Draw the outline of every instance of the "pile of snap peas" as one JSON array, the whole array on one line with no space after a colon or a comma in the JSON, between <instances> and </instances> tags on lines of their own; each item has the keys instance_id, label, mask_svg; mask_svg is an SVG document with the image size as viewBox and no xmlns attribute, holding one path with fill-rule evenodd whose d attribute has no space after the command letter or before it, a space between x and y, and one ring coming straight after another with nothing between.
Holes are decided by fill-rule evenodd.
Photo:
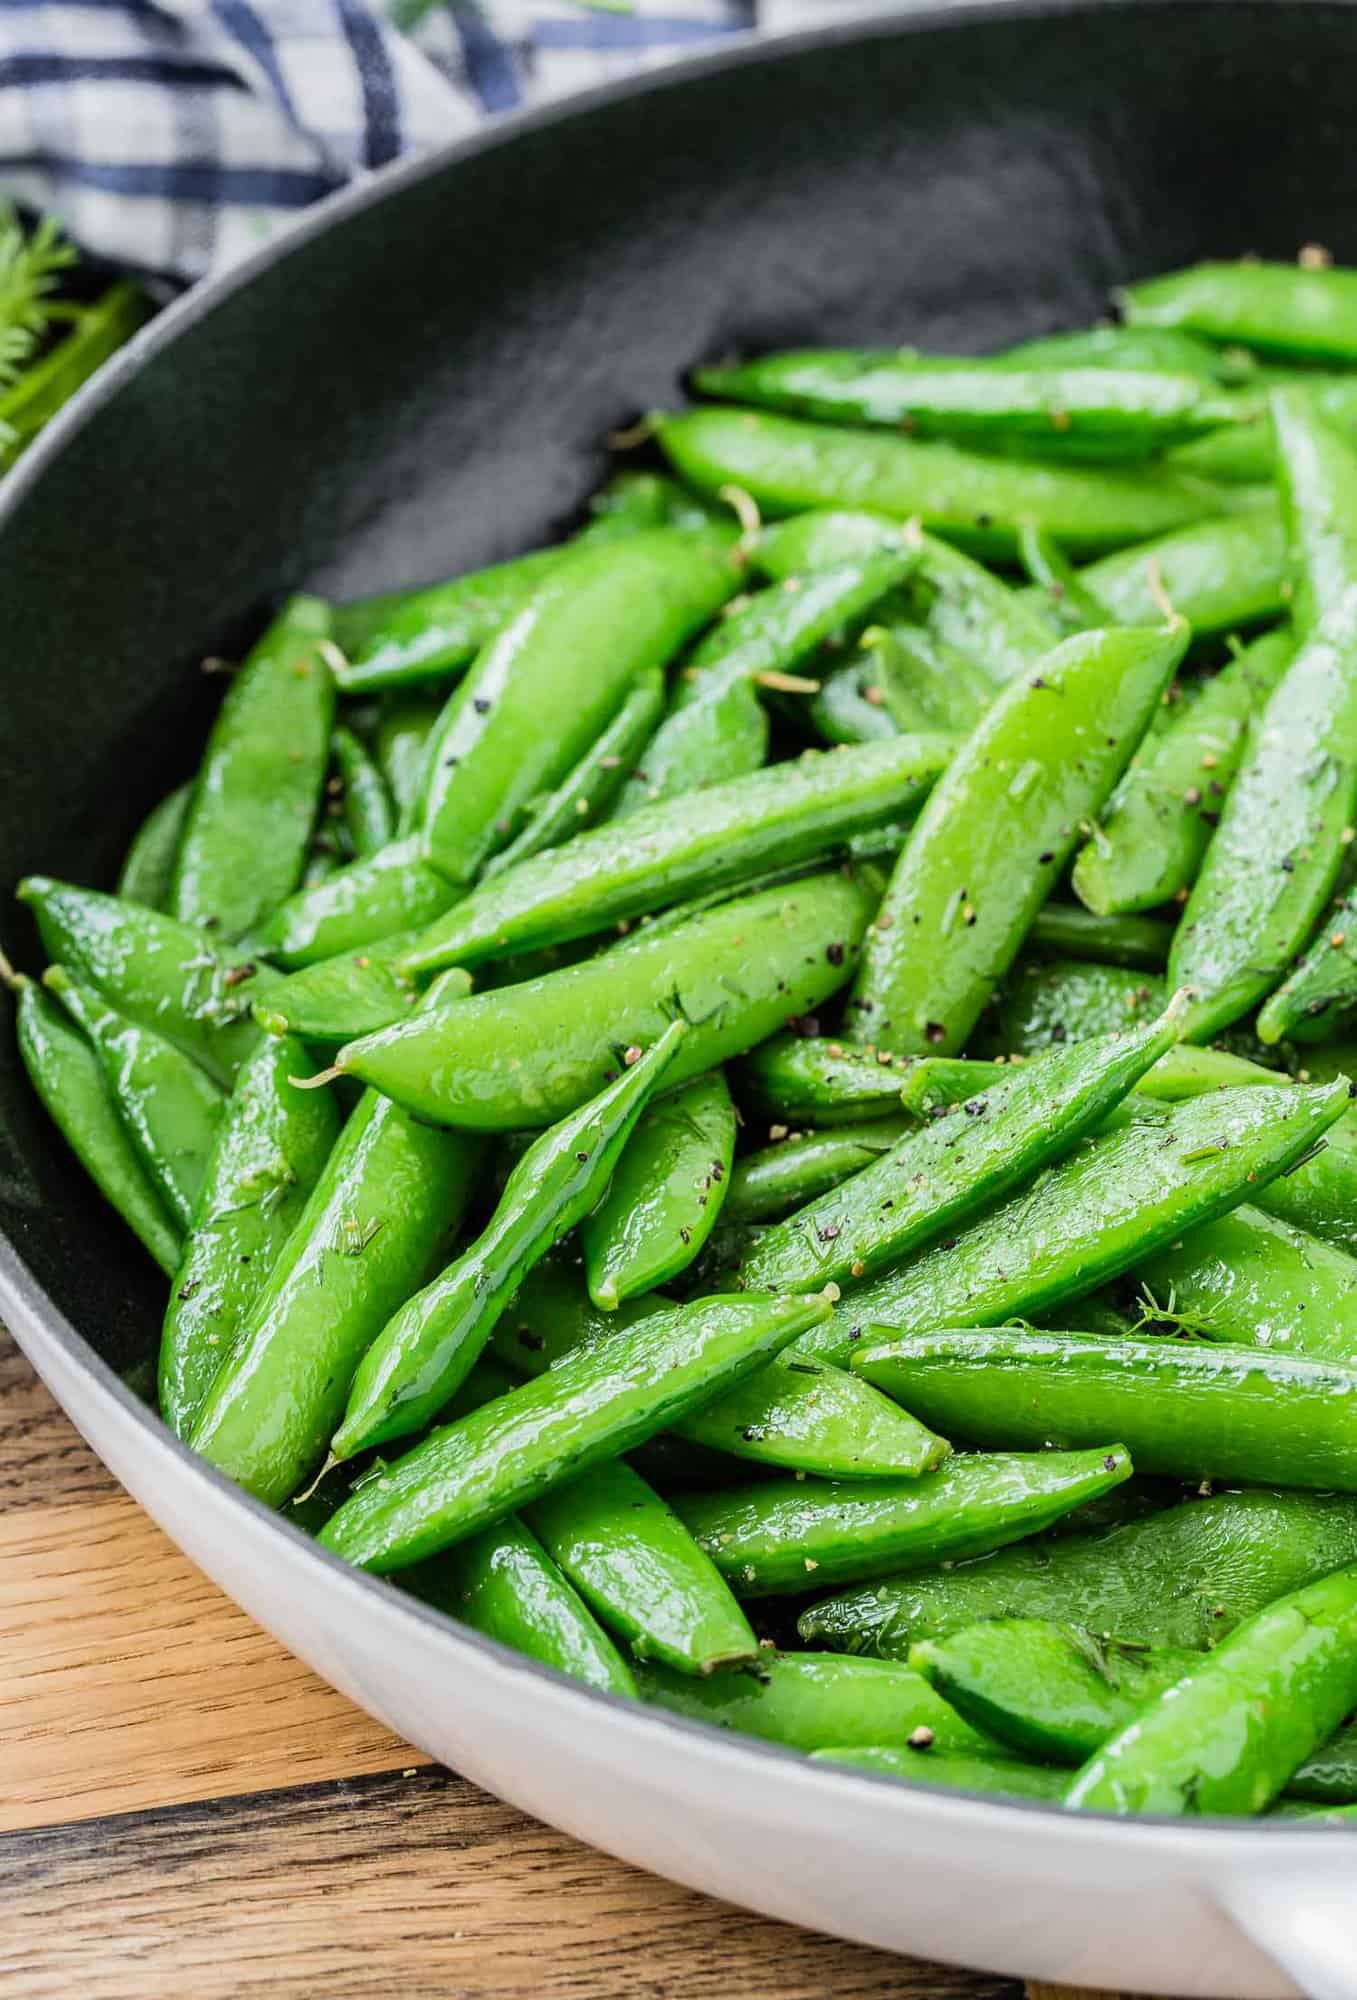
<instances>
[{"instance_id":1,"label":"pile of snap peas","mask_svg":"<svg viewBox=\"0 0 1357 2000\"><path fill-rule=\"evenodd\" d=\"M292 599L232 676L195 776L150 813L111 893L39 876L20 885L48 963L40 979L5 967L29 1078L64 1139L170 1281L153 1393L164 1421L201 1456L343 1558L581 1682L886 1777L1120 1813L1259 1815L1321 1826L1357 1814L1357 826L1357 276L1310 251L1296 264L1207 265L1129 287L1115 322L984 356L805 350L698 369L693 404L642 426L650 461L617 473L567 539L473 574L346 604Z\"/></svg>"}]
</instances>

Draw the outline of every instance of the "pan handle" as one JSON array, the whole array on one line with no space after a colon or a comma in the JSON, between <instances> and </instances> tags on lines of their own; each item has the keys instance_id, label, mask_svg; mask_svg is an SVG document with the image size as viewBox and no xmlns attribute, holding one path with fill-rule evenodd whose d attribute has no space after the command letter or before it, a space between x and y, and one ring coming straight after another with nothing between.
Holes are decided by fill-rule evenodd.
<instances>
[{"instance_id":1,"label":"pan handle","mask_svg":"<svg viewBox=\"0 0 1357 2000\"><path fill-rule=\"evenodd\" d=\"M1356 1867L1343 1879L1327 1871L1304 1875L1292 1869L1265 1876L1253 1871L1215 1889L1216 1896L1233 1921L1284 1970L1307 2000L1357 2000L1357 1871ZM1331 1829L1324 1837L1341 1842L1343 1834ZM1357 1865L1357 1837L1353 1839L1352 1862Z\"/></svg>"}]
</instances>

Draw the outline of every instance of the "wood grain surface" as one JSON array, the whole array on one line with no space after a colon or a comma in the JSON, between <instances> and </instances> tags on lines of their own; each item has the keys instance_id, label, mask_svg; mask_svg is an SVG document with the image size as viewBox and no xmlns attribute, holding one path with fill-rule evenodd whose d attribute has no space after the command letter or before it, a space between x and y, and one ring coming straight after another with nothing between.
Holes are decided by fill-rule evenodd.
<instances>
[{"instance_id":1,"label":"wood grain surface","mask_svg":"<svg viewBox=\"0 0 1357 2000\"><path fill-rule=\"evenodd\" d=\"M766 1921L638 1872L540 1825L425 1760L314 1677L209 1584L112 1482L0 1331L0 1991L6 2000L250 2000L363 2000L393 1991L404 2000L887 2000L1022 2000L1023 1987L1010 1980L906 1960ZM1100 2000L1033 1985L1027 2000Z\"/></svg>"}]
</instances>

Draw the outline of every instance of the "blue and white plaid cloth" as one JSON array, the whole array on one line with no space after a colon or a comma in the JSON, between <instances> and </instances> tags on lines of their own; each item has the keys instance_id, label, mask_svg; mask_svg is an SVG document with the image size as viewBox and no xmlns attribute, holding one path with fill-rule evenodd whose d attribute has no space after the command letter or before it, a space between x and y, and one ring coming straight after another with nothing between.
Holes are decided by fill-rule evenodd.
<instances>
[{"instance_id":1,"label":"blue and white plaid cloth","mask_svg":"<svg viewBox=\"0 0 1357 2000\"><path fill-rule=\"evenodd\" d=\"M396 158L469 132L486 116L553 97L750 32L798 26L841 10L839 0L376 0L0 0L0 190L26 207L57 214L82 246L139 272L185 282L220 269L280 230L303 206Z\"/></svg>"}]
</instances>

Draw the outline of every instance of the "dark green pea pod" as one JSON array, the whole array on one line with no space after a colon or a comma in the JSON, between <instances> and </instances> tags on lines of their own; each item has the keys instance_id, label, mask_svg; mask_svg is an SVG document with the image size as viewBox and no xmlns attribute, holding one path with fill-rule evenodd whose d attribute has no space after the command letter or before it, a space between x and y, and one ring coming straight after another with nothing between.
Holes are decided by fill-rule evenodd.
<instances>
[{"instance_id":1,"label":"dark green pea pod","mask_svg":"<svg viewBox=\"0 0 1357 2000\"><path fill-rule=\"evenodd\" d=\"M877 656L864 652L850 663L825 674L807 709L808 717L827 744L852 746L888 739L899 733L904 725L897 720L897 705L886 703ZM926 729L932 726L920 710L912 719L910 728Z\"/></svg>"},{"instance_id":2,"label":"dark green pea pod","mask_svg":"<svg viewBox=\"0 0 1357 2000\"><path fill-rule=\"evenodd\" d=\"M698 491L713 494L729 484L743 489L768 517L811 509L866 509L898 520L920 519L925 527L979 556L1009 557L1015 552L1018 524L1031 520L1057 538L1074 555L1093 555L1238 506L1238 491L1166 472L1158 466L1115 469L1025 464L942 443L843 430L827 425L730 408L705 408L655 419L657 442L674 467Z\"/></svg>"},{"instance_id":3,"label":"dark green pea pod","mask_svg":"<svg viewBox=\"0 0 1357 2000\"><path fill-rule=\"evenodd\" d=\"M389 1022L405 1016L421 999L417 985L400 971L397 962L401 950L420 934L412 932L305 966L270 987L266 1001L259 1004L255 1017L270 1034L292 1033L309 1042L335 1047L370 1029L374 1022ZM466 996L472 989L472 975L455 968L439 978L440 1005Z\"/></svg>"},{"instance_id":4,"label":"dark green pea pod","mask_svg":"<svg viewBox=\"0 0 1357 2000\"><path fill-rule=\"evenodd\" d=\"M57 996L101 1061L118 1112L147 1173L178 1228L188 1227L216 1140L224 1104L223 1093L198 1064L174 1044L111 1010L98 993L74 980L63 966L52 966L44 982Z\"/></svg>"},{"instance_id":5,"label":"dark green pea pod","mask_svg":"<svg viewBox=\"0 0 1357 2000\"><path fill-rule=\"evenodd\" d=\"M826 1746L811 1753L814 1760L927 1787L944 1787L968 1793L1056 1803L1061 1800L1069 1774L1000 1755L938 1753L930 1746L873 1745Z\"/></svg>"},{"instance_id":6,"label":"dark green pea pod","mask_svg":"<svg viewBox=\"0 0 1357 2000\"><path fill-rule=\"evenodd\" d=\"M358 737L349 729L341 727L333 731L332 750L336 769L342 788L344 819L355 855L360 858L369 857L387 846L395 837L395 812L392 799L382 772Z\"/></svg>"},{"instance_id":7,"label":"dark green pea pod","mask_svg":"<svg viewBox=\"0 0 1357 2000\"><path fill-rule=\"evenodd\" d=\"M1000 367L985 359L920 356L906 350L807 349L777 353L740 365L696 370L697 390L722 400L836 423L906 430L912 437L952 439L967 445L1040 458L1143 459L1223 426L1239 424L1259 415L1257 403L1230 396L1197 374L1103 366L1021 367L1008 358Z\"/></svg>"},{"instance_id":8,"label":"dark green pea pod","mask_svg":"<svg viewBox=\"0 0 1357 2000\"><path fill-rule=\"evenodd\" d=\"M722 1210L734 1152L736 1115L723 1075L718 1071L698 1078L646 1109L627 1143L605 1197L581 1225L581 1240L591 1296L598 1307L611 1312L622 1300L647 1292L668 1282L697 1258Z\"/></svg>"},{"instance_id":9,"label":"dark green pea pod","mask_svg":"<svg viewBox=\"0 0 1357 2000\"><path fill-rule=\"evenodd\" d=\"M178 847L171 897L171 911L181 922L208 926L225 938L250 932L298 886L324 781L334 706L334 683L328 659L332 646L330 608L316 598L293 598L255 646L229 688L208 741Z\"/></svg>"},{"instance_id":10,"label":"dark green pea pod","mask_svg":"<svg viewBox=\"0 0 1357 2000\"><path fill-rule=\"evenodd\" d=\"M1357 1007L1357 890L1350 890L1325 911L1309 946L1282 985L1271 994L1259 1011L1256 1026L1259 1037L1270 1045L1289 1038L1305 1042L1330 1040Z\"/></svg>"},{"instance_id":11,"label":"dark green pea pod","mask_svg":"<svg viewBox=\"0 0 1357 2000\"><path fill-rule=\"evenodd\" d=\"M1173 926L1161 919L1137 915L1102 915L1074 904L1050 901L1038 912L1027 938L1027 949L1046 957L1065 959L1072 958L1141 970L1162 971L1172 942Z\"/></svg>"},{"instance_id":12,"label":"dark green pea pod","mask_svg":"<svg viewBox=\"0 0 1357 2000\"><path fill-rule=\"evenodd\" d=\"M1121 311L1132 328L1184 330L1215 340L1299 359L1323 358L1357 362L1357 272L1343 268L1244 261L1203 263L1123 288L1117 296Z\"/></svg>"},{"instance_id":13,"label":"dark green pea pod","mask_svg":"<svg viewBox=\"0 0 1357 2000\"><path fill-rule=\"evenodd\" d=\"M399 1583L420 1599L481 1634L604 1692L632 1696L638 1691L629 1665L535 1535L511 1514L450 1551L404 1572Z\"/></svg>"},{"instance_id":14,"label":"dark green pea pod","mask_svg":"<svg viewBox=\"0 0 1357 2000\"><path fill-rule=\"evenodd\" d=\"M17 1032L20 1055L31 1084L54 1123L105 1199L114 1207L167 1275L173 1275L180 1258L180 1231L137 1154L116 1109L104 1067L86 1039L36 983L26 978L17 981Z\"/></svg>"},{"instance_id":15,"label":"dark green pea pod","mask_svg":"<svg viewBox=\"0 0 1357 2000\"><path fill-rule=\"evenodd\" d=\"M1304 1157L1347 1107L1347 1086L1342 1082L1284 1093L1264 1088L1233 1090L1189 1101L1101 1134L975 1221L955 1244L929 1246L902 1269L855 1288L845 1301L832 1338L814 1350L832 1359L875 1322L910 1332L936 1327L994 1325L1009 1317L1030 1316L1087 1292L1134 1268L1162 1244L1223 1213Z\"/></svg>"},{"instance_id":16,"label":"dark green pea pod","mask_svg":"<svg viewBox=\"0 0 1357 2000\"><path fill-rule=\"evenodd\" d=\"M992 367L1110 367L1116 369L1159 370L1226 385L1251 379L1253 368L1250 357L1223 352L1206 340L1181 330L1151 326L1110 324L1044 335L1015 345L990 358Z\"/></svg>"},{"instance_id":17,"label":"dark green pea pod","mask_svg":"<svg viewBox=\"0 0 1357 2000\"><path fill-rule=\"evenodd\" d=\"M553 793L531 808L527 823L516 839L487 862L481 879L487 879L545 850L556 848L605 818L639 760L662 715L666 699L663 671L657 668L641 677L622 703L611 721Z\"/></svg>"},{"instance_id":18,"label":"dark green pea pod","mask_svg":"<svg viewBox=\"0 0 1357 2000\"><path fill-rule=\"evenodd\" d=\"M1115 1428L1143 1473L1357 1493L1357 1366L1294 1357L1252 1348L997 1326L877 1338L870 1331L852 1358L854 1370L948 1434L991 1449L1039 1449L1052 1443L1079 1450Z\"/></svg>"},{"instance_id":19,"label":"dark green pea pod","mask_svg":"<svg viewBox=\"0 0 1357 2000\"><path fill-rule=\"evenodd\" d=\"M1032 671L1013 681L957 753L923 809L899 860L866 944L848 1015L853 1040L876 1041L905 1054L951 1053L961 1048L1077 842L1079 824L1104 803L1148 725L1186 645L1186 627L1080 633L1063 642Z\"/></svg>"},{"instance_id":20,"label":"dark green pea pod","mask_svg":"<svg viewBox=\"0 0 1357 2000\"><path fill-rule=\"evenodd\" d=\"M554 546L415 590L387 594L338 606L334 613L334 636L345 657L335 668L335 677L346 694L382 692L448 676L467 666L565 558L566 550Z\"/></svg>"},{"instance_id":21,"label":"dark green pea pod","mask_svg":"<svg viewBox=\"0 0 1357 2000\"><path fill-rule=\"evenodd\" d=\"M988 1088L900 1139L891 1152L762 1235L742 1264L742 1276L754 1289L800 1289L833 1281L851 1283L885 1270L983 1208L1024 1185L1038 1168L1072 1151L1084 1136L1094 1130L1177 1038L1174 1010L1138 1032L1052 1050L1042 1058L1010 1070Z\"/></svg>"},{"instance_id":22,"label":"dark green pea pod","mask_svg":"<svg viewBox=\"0 0 1357 2000\"><path fill-rule=\"evenodd\" d=\"M199 932L157 911L98 892L44 877L28 877L19 885L18 896L31 907L48 957L100 993L119 1013L175 1043L219 1081L229 1086L241 1061L257 1046L259 1031L249 1014L253 1002L275 979L270 970L242 957L232 958L217 951Z\"/></svg>"},{"instance_id":23,"label":"dark green pea pod","mask_svg":"<svg viewBox=\"0 0 1357 2000\"><path fill-rule=\"evenodd\" d=\"M1262 711L1294 652L1294 640L1286 630L1258 639L1176 711L1167 729L1145 746L1120 783L1074 865L1072 885L1089 910L1105 915L1151 909L1170 901L1195 880L1230 786L1244 756L1251 720Z\"/></svg>"},{"instance_id":24,"label":"dark green pea pod","mask_svg":"<svg viewBox=\"0 0 1357 2000\"><path fill-rule=\"evenodd\" d=\"M912 1119L883 1118L876 1122L837 1126L790 1136L736 1161L731 1172L723 1215L726 1222L734 1224L774 1221L822 1195L877 1160L914 1127Z\"/></svg>"},{"instance_id":25,"label":"dark green pea pod","mask_svg":"<svg viewBox=\"0 0 1357 2000\"><path fill-rule=\"evenodd\" d=\"M1291 593L1289 556L1280 514L1271 502L1235 516L1211 519L1115 553L1083 566L1077 571L1080 587L1102 605L1110 621L1128 625L1147 624L1162 616L1165 601L1189 623L1196 641L1238 630L1275 618L1286 609ZM1029 598L1033 607L1040 600L1034 591Z\"/></svg>"},{"instance_id":26,"label":"dark green pea pod","mask_svg":"<svg viewBox=\"0 0 1357 2000\"><path fill-rule=\"evenodd\" d=\"M1034 1533L1078 1505L1116 1486L1130 1475L1131 1463L1122 1446L1106 1446L1094 1451L1026 1455L953 1457L927 1476L907 1481L833 1484L780 1479L722 1492L677 1495L675 1509L741 1598L798 1594L990 1551Z\"/></svg>"},{"instance_id":27,"label":"dark green pea pod","mask_svg":"<svg viewBox=\"0 0 1357 2000\"><path fill-rule=\"evenodd\" d=\"M840 565L793 578L735 605L693 652L680 674L668 713L644 751L641 768L624 786L615 812L619 819L654 801L684 795L704 785L738 777L752 767L744 759L744 746L753 746L754 734L747 724L753 688L761 677L791 675L835 634L856 628L880 599L902 581L914 564L914 553L897 545Z\"/></svg>"},{"instance_id":28,"label":"dark green pea pod","mask_svg":"<svg viewBox=\"0 0 1357 2000\"><path fill-rule=\"evenodd\" d=\"M666 529L572 550L482 653L447 705L430 748L422 824L426 858L450 883L467 886L495 850L515 835L528 801L559 784L614 716L637 679L668 661L713 616L736 588L732 533ZM546 713L554 717L551 729L541 727Z\"/></svg>"},{"instance_id":29,"label":"dark green pea pod","mask_svg":"<svg viewBox=\"0 0 1357 2000\"><path fill-rule=\"evenodd\" d=\"M281 903L254 939L259 948L291 970L373 945L378 946L396 933L421 928L439 918L455 903L460 892L422 859L419 836L405 835L373 854L350 864L312 888L302 890Z\"/></svg>"},{"instance_id":30,"label":"dark green pea pod","mask_svg":"<svg viewBox=\"0 0 1357 2000\"><path fill-rule=\"evenodd\" d=\"M1168 1000L1168 983L1160 976L1119 966L1059 959L1019 965L1001 992L994 1013L985 1024L984 1045L1006 1055L1026 1058L1049 1047L1134 1027L1162 1011Z\"/></svg>"},{"instance_id":31,"label":"dark green pea pod","mask_svg":"<svg viewBox=\"0 0 1357 2000\"><path fill-rule=\"evenodd\" d=\"M931 1746L945 1752L979 1752L985 1739L959 1716L922 1676L892 1662L859 1659L845 1655L762 1652L753 1669L700 1681L653 1665L643 1668L637 1678L642 1699L689 1718L807 1752L832 1745L903 1743L924 1731Z\"/></svg>"},{"instance_id":32,"label":"dark green pea pod","mask_svg":"<svg viewBox=\"0 0 1357 2000\"><path fill-rule=\"evenodd\" d=\"M1107 623L1105 608L1081 580L1078 571L1051 537L1029 523L1019 529L1019 557L1031 584L1041 592L1045 610L1062 631L1075 631L1095 628Z\"/></svg>"},{"instance_id":33,"label":"dark green pea pod","mask_svg":"<svg viewBox=\"0 0 1357 2000\"><path fill-rule=\"evenodd\" d=\"M1147 1707L1097 1752L1076 1776L1065 1799L1069 1806L1122 1813L1260 1813L1279 1794L1295 1769L1332 1734L1357 1703L1357 1567L1349 1566L1266 1607L1185 1675L1169 1694Z\"/></svg>"},{"instance_id":34,"label":"dark green pea pod","mask_svg":"<svg viewBox=\"0 0 1357 2000\"><path fill-rule=\"evenodd\" d=\"M1290 1492L1246 1491L1193 1500L1129 1523L1086 1534L1012 1547L982 1561L935 1568L828 1598L802 1614L798 1630L806 1642L903 1660L917 1640L944 1635L983 1620L1012 1617L1049 1619L1144 1644L1205 1649L1280 1595L1357 1559L1357 1498Z\"/></svg>"},{"instance_id":35,"label":"dark green pea pod","mask_svg":"<svg viewBox=\"0 0 1357 2000\"><path fill-rule=\"evenodd\" d=\"M904 738L829 755L819 752L652 806L588 832L478 886L401 955L400 967L416 977L453 963L467 966L586 936L692 896L735 887L759 872L814 865L840 850L851 835L888 825L921 798L947 764L955 740L936 735Z\"/></svg>"},{"instance_id":36,"label":"dark green pea pod","mask_svg":"<svg viewBox=\"0 0 1357 2000\"><path fill-rule=\"evenodd\" d=\"M191 1220L162 1328L159 1362L159 1400L162 1417L179 1436L187 1437L218 1370L231 1354L330 1157L340 1126L332 1095L298 1088L296 1080L310 1075L308 1058L298 1041L268 1039L245 1061L223 1115Z\"/></svg>"},{"instance_id":37,"label":"dark green pea pod","mask_svg":"<svg viewBox=\"0 0 1357 2000\"><path fill-rule=\"evenodd\" d=\"M360 1567L385 1573L438 1552L584 1471L664 1430L771 1358L799 1333L828 1316L828 1302L816 1298L776 1300L747 1296L709 1299L656 1313L425 1439L346 1502L321 1533L322 1544Z\"/></svg>"},{"instance_id":38,"label":"dark green pea pod","mask_svg":"<svg viewBox=\"0 0 1357 2000\"><path fill-rule=\"evenodd\" d=\"M411 834L416 825L430 741L443 708L437 697L416 691L394 695L381 702L374 742L376 756L396 808L399 835Z\"/></svg>"},{"instance_id":39,"label":"dark green pea pod","mask_svg":"<svg viewBox=\"0 0 1357 2000\"><path fill-rule=\"evenodd\" d=\"M1259 1207L1244 1205L1175 1239L1137 1266L1136 1276L1147 1289L1147 1311L1157 1305L1167 1319L1196 1335L1236 1345L1259 1345L1273 1352L1357 1365L1357 1258Z\"/></svg>"},{"instance_id":40,"label":"dark green pea pod","mask_svg":"<svg viewBox=\"0 0 1357 2000\"><path fill-rule=\"evenodd\" d=\"M849 1479L910 1478L932 1468L946 1455L948 1447L886 1398L845 1371L800 1357L777 1359L677 1423L672 1436L691 1447L820 1477ZM668 1306L661 1294L628 1301L610 1315L595 1309L583 1287L548 1263L531 1272L511 1311L502 1317L490 1340L495 1357L519 1374L539 1375L577 1352L590 1349Z\"/></svg>"},{"instance_id":41,"label":"dark green pea pod","mask_svg":"<svg viewBox=\"0 0 1357 2000\"><path fill-rule=\"evenodd\" d=\"M369 1346L354 1374L344 1415L330 1448L339 1459L424 1428L456 1391L530 1267L585 1218L604 1194L646 1103L669 1066L687 1030L675 1020L651 1048L598 1095L537 1138L513 1168L492 1217L475 1241L428 1285L404 1301Z\"/></svg>"},{"instance_id":42,"label":"dark green pea pod","mask_svg":"<svg viewBox=\"0 0 1357 2000\"><path fill-rule=\"evenodd\" d=\"M625 1461L613 1460L546 1494L527 1510L527 1522L605 1627L626 1640L637 1659L655 1660L684 1675L705 1676L758 1658L758 1640L716 1567L692 1539L674 1512Z\"/></svg>"},{"instance_id":43,"label":"dark green pea pod","mask_svg":"<svg viewBox=\"0 0 1357 2000\"><path fill-rule=\"evenodd\" d=\"M143 904L155 910L164 910L169 902L178 848L192 792L191 784L185 784L170 793L154 807L138 831L126 855L118 878L116 894L123 900Z\"/></svg>"},{"instance_id":44,"label":"dark green pea pod","mask_svg":"<svg viewBox=\"0 0 1357 2000\"><path fill-rule=\"evenodd\" d=\"M739 1096L754 1109L779 1121L825 1126L893 1116L899 1111L901 1086L910 1065L885 1050L876 1051L799 1032L775 1035L754 1049L737 1070Z\"/></svg>"},{"instance_id":45,"label":"dark green pea pod","mask_svg":"<svg viewBox=\"0 0 1357 2000\"><path fill-rule=\"evenodd\" d=\"M691 1029L668 1077L673 1086L757 1045L787 1018L818 1006L849 977L872 903L861 883L833 872L728 902L652 939L642 934L621 950L465 1001L427 1017L417 1016L345 1046L335 1065L406 1103L417 1115L482 1130L512 1131L549 1124L601 1090L625 1048L649 1046L676 1015Z\"/></svg>"}]
</instances>

